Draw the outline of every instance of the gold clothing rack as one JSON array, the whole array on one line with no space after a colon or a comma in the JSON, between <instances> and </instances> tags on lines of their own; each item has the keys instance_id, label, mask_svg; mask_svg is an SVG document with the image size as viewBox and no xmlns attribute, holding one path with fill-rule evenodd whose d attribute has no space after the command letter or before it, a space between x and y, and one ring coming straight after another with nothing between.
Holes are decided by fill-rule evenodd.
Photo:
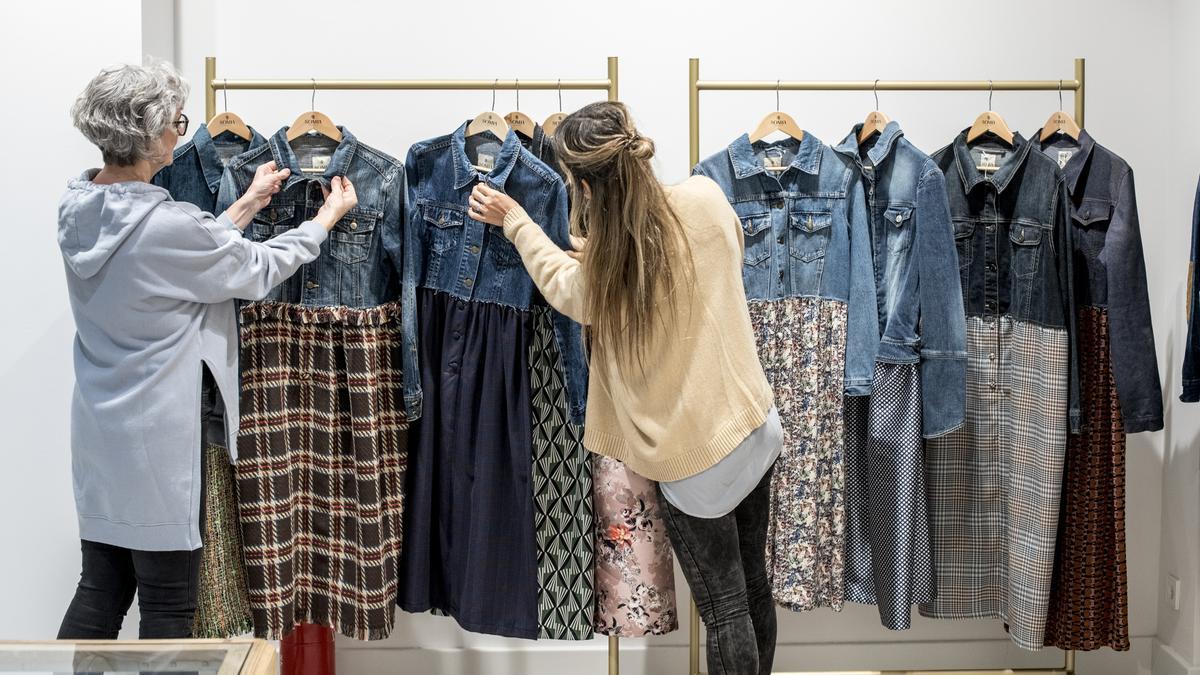
<instances>
[{"instance_id":1,"label":"gold clothing rack","mask_svg":"<svg viewBox=\"0 0 1200 675\"><path fill-rule=\"evenodd\" d=\"M205 91L206 121L216 115L216 90L403 90L407 91L512 90L606 90L608 100L618 100L618 57L607 57L607 76L603 79L522 80L512 79L452 79L448 80L428 79L396 80L361 79L236 79L216 78L216 57L205 57Z\"/></svg>"},{"instance_id":2,"label":"gold clothing rack","mask_svg":"<svg viewBox=\"0 0 1200 675\"><path fill-rule=\"evenodd\" d=\"M1075 93L1075 119L1081 128L1085 123L1085 58L1074 59L1074 78L1061 80L912 80L802 81L700 80L699 58L690 58L689 63L689 138L690 142L689 171L700 161L700 91L1071 91ZM930 670L906 670L900 669L833 671L811 671L803 673L776 673L772 675L1075 675L1075 651L1064 651L1064 665L1060 668L1039 668ZM694 599L691 604L691 621L689 637L689 675L704 675L700 668L700 618Z\"/></svg>"},{"instance_id":3,"label":"gold clothing rack","mask_svg":"<svg viewBox=\"0 0 1200 675\"><path fill-rule=\"evenodd\" d=\"M578 90L605 91L609 101L617 100L619 91L618 56L607 57L605 79L522 80L512 79L413 79L409 80L371 79L237 79L217 78L215 57L205 57L205 121L211 120L216 115L216 90L397 90L401 91L528 90ZM619 637L608 635L608 675L619 675Z\"/></svg>"}]
</instances>

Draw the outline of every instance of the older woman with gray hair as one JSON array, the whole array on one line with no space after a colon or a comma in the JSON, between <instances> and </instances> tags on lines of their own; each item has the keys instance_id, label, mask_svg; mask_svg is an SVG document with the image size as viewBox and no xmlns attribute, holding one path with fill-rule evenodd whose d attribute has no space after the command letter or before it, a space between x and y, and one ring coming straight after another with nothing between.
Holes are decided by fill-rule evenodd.
<instances>
[{"instance_id":1,"label":"older woman with gray hair","mask_svg":"<svg viewBox=\"0 0 1200 675\"><path fill-rule=\"evenodd\" d=\"M74 488L82 550L82 576L58 634L61 639L115 639L136 591L139 601L141 638L186 638L192 633L201 543L201 393L204 377L214 381L226 410L225 441L232 444L236 436L238 395L236 299L257 300L317 256L330 228L357 202L351 182L336 177L313 220L261 244L240 234L290 174L270 163L260 168L246 193L217 218L171 196L148 181L172 159L172 150L189 125L181 111L189 89L173 67L161 62L143 67L127 65L103 70L86 87L71 109L74 125L100 149L104 165L70 181L59 207L58 239L65 263L70 303L77 329L74 345L75 388L72 402L71 431Z\"/></svg>"}]
</instances>

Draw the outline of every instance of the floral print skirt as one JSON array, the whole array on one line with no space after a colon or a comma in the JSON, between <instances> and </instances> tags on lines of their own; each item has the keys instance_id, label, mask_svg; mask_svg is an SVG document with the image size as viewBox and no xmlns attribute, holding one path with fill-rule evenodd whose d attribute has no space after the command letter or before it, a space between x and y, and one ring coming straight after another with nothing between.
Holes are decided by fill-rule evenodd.
<instances>
[{"instance_id":1,"label":"floral print skirt","mask_svg":"<svg viewBox=\"0 0 1200 675\"><path fill-rule=\"evenodd\" d=\"M840 611L844 600L844 379L847 312L845 302L808 297L749 303L761 363L773 389L786 440L773 472L766 556L768 575L776 602L794 612L828 606Z\"/></svg>"},{"instance_id":2,"label":"floral print skirt","mask_svg":"<svg viewBox=\"0 0 1200 675\"><path fill-rule=\"evenodd\" d=\"M666 634L679 628L674 583L674 564L671 545L660 511L655 484L630 470L617 460L593 454L592 466L595 537L596 632L609 636L636 637Z\"/></svg>"}]
</instances>

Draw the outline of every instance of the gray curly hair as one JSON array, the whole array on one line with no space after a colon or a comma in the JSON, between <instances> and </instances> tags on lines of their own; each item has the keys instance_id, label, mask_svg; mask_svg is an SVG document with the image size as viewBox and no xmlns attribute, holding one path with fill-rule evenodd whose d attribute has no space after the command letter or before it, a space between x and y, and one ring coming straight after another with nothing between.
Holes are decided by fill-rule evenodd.
<instances>
[{"instance_id":1,"label":"gray curly hair","mask_svg":"<svg viewBox=\"0 0 1200 675\"><path fill-rule=\"evenodd\" d=\"M127 167L142 159L154 159L158 151L157 141L172 123L188 97L188 85L172 65L164 61L153 61L144 66L122 65L105 68L88 83L71 108L72 123L86 138L100 149L104 163Z\"/></svg>"}]
</instances>

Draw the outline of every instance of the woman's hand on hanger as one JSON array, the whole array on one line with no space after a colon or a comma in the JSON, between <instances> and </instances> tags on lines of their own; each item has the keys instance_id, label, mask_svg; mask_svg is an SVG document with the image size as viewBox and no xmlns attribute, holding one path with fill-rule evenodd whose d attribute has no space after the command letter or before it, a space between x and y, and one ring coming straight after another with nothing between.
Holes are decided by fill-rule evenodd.
<instances>
[{"instance_id":1,"label":"woman's hand on hanger","mask_svg":"<svg viewBox=\"0 0 1200 675\"><path fill-rule=\"evenodd\" d=\"M496 226L502 226L505 217L509 211L515 208L520 208L519 204L507 195L484 184L480 183L475 186L469 199L470 215L476 220Z\"/></svg>"},{"instance_id":2,"label":"woman's hand on hanger","mask_svg":"<svg viewBox=\"0 0 1200 675\"><path fill-rule=\"evenodd\" d=\"M332 230L334 226L348 211L356 206L358 202L355 189L352 183L347 177L336 176L331 179L329 189L322 187L324 195L324 202L313 220L324 226L327 231Z\"/></svg>"}]
</instances>

